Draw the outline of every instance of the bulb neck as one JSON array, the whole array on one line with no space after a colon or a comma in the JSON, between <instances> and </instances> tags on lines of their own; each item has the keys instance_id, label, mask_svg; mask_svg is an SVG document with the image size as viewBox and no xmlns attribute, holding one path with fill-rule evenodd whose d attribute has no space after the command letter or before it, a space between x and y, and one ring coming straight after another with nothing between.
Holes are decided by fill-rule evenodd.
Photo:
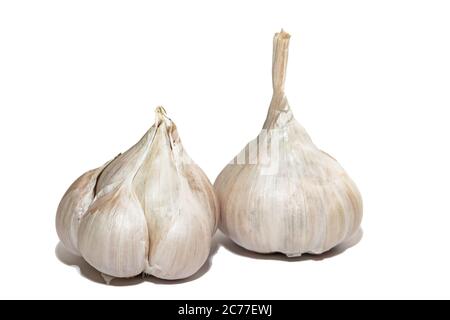
<instances>
[{"instance_id":1,"label":"bulb neck","mask_svg":"<svg viewBox=\"0 0 450 320\"><path fill-rule=\"evenodd\" d=\"M273 41L273 57L272 72L272 76L274 95L280 95L284 94L284 90L286 75L286 70L287 66L289 45L290 35L282 30L280 32L275 34Z\"/></svg>"}]
</instances>

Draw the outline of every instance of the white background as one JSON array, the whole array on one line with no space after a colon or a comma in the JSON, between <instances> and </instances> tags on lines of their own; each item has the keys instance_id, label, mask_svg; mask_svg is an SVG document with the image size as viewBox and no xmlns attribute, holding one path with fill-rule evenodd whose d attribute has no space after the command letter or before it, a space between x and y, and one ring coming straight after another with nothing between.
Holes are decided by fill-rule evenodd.
<instances>
[{"instance_id":1,"label":"white background","mask_svg":"<svg viewBox=\"0 0 450 320\"><path fill-rule=\"evenodd\" d=\"M1 138L0 293L0 298L143 298L147 299L188 298L450 298L450 174L449 127L450 105L450 3L446 1L239 1L88 1L1 1L0 6L0 134ZM293 111L318 146L338 159L358 185L364 198L363 236L359 243L343 252L289 262L277 256L262 257L239 250L219 234L208 266L192 280L171 284L152 279L113 282L109 287L86 265L66 255L59 245L53 222L57 206L68 185L84 171L98 166L129 147L153 124L153 109L162 103L178 126L185 148L213 181L225 164L261 129L271 97L271 71L272 35L282 27L292 35L286 89Z\"/></svg>"}]
</instances>

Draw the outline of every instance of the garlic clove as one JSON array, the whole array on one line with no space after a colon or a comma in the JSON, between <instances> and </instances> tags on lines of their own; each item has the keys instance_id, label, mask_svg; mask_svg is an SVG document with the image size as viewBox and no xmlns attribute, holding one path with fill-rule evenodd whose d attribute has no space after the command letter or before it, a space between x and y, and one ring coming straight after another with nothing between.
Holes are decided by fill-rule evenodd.
<instances>
[{"instance_id":1,"label":"garlic clove","mask_svg":"<svg viewBox=\"0 0 450 320\"><path fill-rule=\"evenodd\" d=\"M170 119L161 110L159 128L155 136L149 153L139 169L133 182L134 187L143 207L148 225L148 229L155 232L150 232L150 244L149 265L144 272L164 279L180 279L189 277L203 265L209 254L212 236L215 231L218 218L217 205L211 184L201 170L196 166L183 149L180 142L176 127ZM204 216L205 211L213 214Z\"/></svg>"},{"instance_id":2,"label":"garlic clove","mask_svg":"<svg viewBox=\"0 0 450 320\"><path fill-rule=\"evenodd\" d=\"M181 213L167 228L162 235L151 235L150 239L157 239L157 243L150 251L148 267L143 271L147 274L155 276L162 279L170 280L187 278L197 272L206 261L210 252L211 240L211 231L208 225L205 224L201 218L194 218L187 216L195 213L181 208ZM185 227L189 224L189 228Z\"/></svg>"},{"instance_id":3,"label":"garlic clove","mask_svg":"<svg viewBox=\"0 0 450 320\"><path fill-rule=\"evenodd\" d=\"M78 246L82 255L87 262L102 273L115 277L131 277L140 274L146 265L146 258L148 254L149 238L144 213L136 197L128 185L122 185L119 188L99 197L95 200L82 220L80 225Z\"/></svg>"},{"instance_id":4,"label":"garlic clove","mask_svg":"<svg viewBox=\"0 0 450 320\"><path fill-rule=\"evenodd\" d=\"M236 243L250 250L262 253L281 252L291 257L307 253L319 254L328 250L352 236L359 228L362 217L362 200L356 186L336 160L316 147L305 130L295 119L284 92L284 88L290 35L282 31L274 36L273 67L272 71L274 92L263 129L255 140L249 143L233 161L218 176L214 185L220 202L221 220L220 228Z\"/></svg>"},{"instance_id":5,"label":"garlic clove","mask_svg":"<svg viewBox=\"0 0 450 320\"><path fill-rule=\"evenodd\" d=\"M96 185L96 193L105 192L116 187L121 184L134 173L138 170L148 151L151 146L156 130L155 126L152 126L138 142L128 150L114 159L102 172Z\"/></svg>"},{"instance_id":6,"label":"garlic clove","mask_svg":"<svg viewBox=\"0 0 450 320\"><path fill-rule=\"evenodd\" d=\"M61 241L68 250L73 254L80 255L78 248L78 233L79 223L82 217L83 217L94 198L95 193L94 191L98 176L105 166L101 167L87 172L77 179L68 189L62 199L58 207L56 219L56 227L57 233Z\"/></svg>"}]
</instances>

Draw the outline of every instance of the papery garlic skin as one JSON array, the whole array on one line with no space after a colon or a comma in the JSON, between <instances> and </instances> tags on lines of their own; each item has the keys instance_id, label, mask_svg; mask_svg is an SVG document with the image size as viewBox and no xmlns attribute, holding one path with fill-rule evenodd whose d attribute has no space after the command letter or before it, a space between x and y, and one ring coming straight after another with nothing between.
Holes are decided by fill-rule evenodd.
<instances>
[{"instance_id":1,"label":"papery garlic skin","mask_svg":"<svg viewBox=\"0 0 450 320\"><path fill-rule=\"evenodd\" d=\"M63 197L58 207L56 219L56 229L59 237L69 251L74 254L80 255L78 248L78 230L81 219L94 199L94 191L98 175L104 169L101 167L87 172L77 179L69 188Z\"/></svg>"},{"instance_id":2,"label":"papery garlic skin","mask_svg":"<svg viewBox=\"0 0 450 320\"><path fill-rule=\"evenodd\" d=\"M284 85L288 53L289 35L283 31L274 36L273 69L273 97L263 129L255 141L249 143L233 161L223 169L214 184L220 204L221 218L220 229L239 245L249 250L261 253L281 252L290 257L300 256L304 253L319 254L329 250L350 237L359 229L362 217L362 199L356 186L336 160L316 147L304 129L294 118L284 92ZM261 153L266 147L269 150L264 158ZM253 163L249 158L257 158ZM255 149L259 152L256 156Z\"/></svg>"},{"instance_id":3,"label":"papery garlic skin","mask_svg":"<svg viewBox=\"0 0 450 320\"><path fill-rule=\"evenodd\" d=\"M156 122L138 143L103 167L86 173L73 184L61 201L57 214L57 228L60 239L68 249L83 256L87 262L102 273L115 277L131 277L143 273L150 274L163 279L181 279L189 277L199 270L208 258L213 235L217 229L218 219L218 203L212 186L205 174L193 162L184 150L178 135L175 124L167 117L163 108L159 107L156 111Z\"/></svg>"},{"instance_id":4,"label":"papery garlic skin","mask_svg":"<svg viewBox=\"0 0 450 320\"><path fill-rule=\"evenodd\" d=\"M118 277L128 277L140 274L145 269L148 253L148 231L143 209L141 207L138 200L129 186L121 186L115 190L99 197L92 204L88 211L81 221L79 233L79 250L86 261L102 273Z\"/></svg>"}]
</instances>

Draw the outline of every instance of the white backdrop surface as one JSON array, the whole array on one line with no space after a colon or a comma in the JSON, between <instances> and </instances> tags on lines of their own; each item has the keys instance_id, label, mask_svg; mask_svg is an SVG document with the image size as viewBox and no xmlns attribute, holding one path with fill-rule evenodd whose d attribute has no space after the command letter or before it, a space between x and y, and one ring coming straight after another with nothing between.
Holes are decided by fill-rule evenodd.
<instances>
[{"instance_id":1,"label":"white backdrop surface","mask_svg":"<svg viewBox=\"0 0 450 320\"><path fill-rule=\"evenodd\" d=\"M450 3L446 1L192 1L0 1L0 190L2 206L0 213L0 298L88 298L172 299L230 298L237 299L370 298L450 298L450 206L449 201L450 125ZM271 71L272 35L282 27L292 35L287 76L286 91L295 116L308 131L317 145L338 159L358 185L364 200L363 236L355 246L319 257L305 257L295 261L286 261L276 256L258 256L239 249L218 233L209 264L190 280L171 284L153 279L120 281L105 285L99 275L60 248L53 223L58 202L70 183L84 171L98 166L133 144L153 123L155 106L163 105L177 125L185 148L213 181L226 163L261 129L271 97Z\"/></svg>"}]
</instances>

